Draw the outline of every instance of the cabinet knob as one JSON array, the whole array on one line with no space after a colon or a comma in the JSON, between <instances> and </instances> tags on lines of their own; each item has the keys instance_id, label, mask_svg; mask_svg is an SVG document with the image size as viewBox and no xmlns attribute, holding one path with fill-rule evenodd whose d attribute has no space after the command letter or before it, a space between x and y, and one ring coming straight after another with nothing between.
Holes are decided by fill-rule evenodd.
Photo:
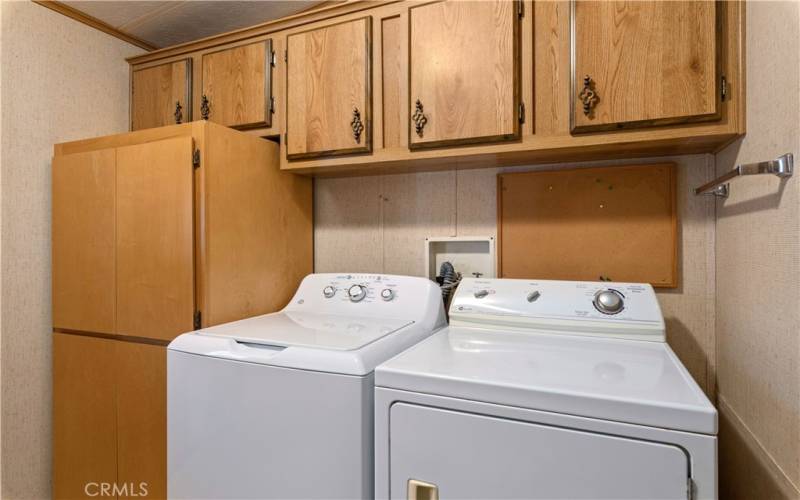
<instances>
[{"instance_id":1,"label":"cabinet knob","mask_svg":"<svg viewBox=\"0 0 800 500\"><path fill-rule=\"evenodd\" d=\"M179 101L176 101L175 106L174 117L176 125L177 124L181 124L183 116L182 111L182 107Z\"/></svg>"},{"instance_id":2,"label":"cabinet knob","mask_svg":"<svg viewBox=\"0 0 800 500\"><path fill-rule=\"evenodd\" d=\"M201 97L201 107L200 109L201 113L201 117L204 121L209 119L210 112L209 99L204 93Z\"/></svg>"},{"instance_id":3,"label":"cabinet knob","mask_svg":"<svg viewBox=\"0 0 800 500\"><path fill-rule=\"evenodd\" d=\"M593 113L593 110L599 100L599 97L596 92L594 87L594 83L589 75L586 75L583 80L583 87L578 96L583 104L583 114L591 118Z\"/></svg>"},{"instance_id":4,"label":"cabinet knob","mask_svg":"<svg viewBox=\"0 0 800 500\"><path fill-rule=\"evenodd\" d=\"M364 126L362 122L360 113L357 107L354 107L353 112L353 116L352 120L350 124L353 134L356 143L360 143L361 134L364 130Z\"/></svg>"},{"instance_id":5,"label":"cabinet knob","mask_svg":"<svg viewBox=\"0 0 800 500\"><path fill-rule=\"evenodd\" d=\"M423 131L424 127L427 123L427 118L423 111L423 106L420 100L416 100L415 109L414 113L412 115L412 119L415 124L415 129L418 136L421 137L423 136Z\"/></svg>"}]
</instances>

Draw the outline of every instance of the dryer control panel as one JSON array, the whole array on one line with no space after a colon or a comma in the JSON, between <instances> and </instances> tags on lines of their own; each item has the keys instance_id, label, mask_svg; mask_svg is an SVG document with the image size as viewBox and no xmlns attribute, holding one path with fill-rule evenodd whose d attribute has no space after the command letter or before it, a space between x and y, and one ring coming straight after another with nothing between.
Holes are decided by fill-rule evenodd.
<instances>
[{"instance_id":1,"label":"dryer control panel","mask_svg":"<svg viewBox=\"0 0 800 500\"><path fill-rule=\"evenodd\" d=\"M634 339L664 341L664 320L655 294L651 284L502 279L479 279L465 278L460 283L450 307L451 325L472 326L501 326L522 329L547 330L551 332Z\"/></svg>"}]
</instances>

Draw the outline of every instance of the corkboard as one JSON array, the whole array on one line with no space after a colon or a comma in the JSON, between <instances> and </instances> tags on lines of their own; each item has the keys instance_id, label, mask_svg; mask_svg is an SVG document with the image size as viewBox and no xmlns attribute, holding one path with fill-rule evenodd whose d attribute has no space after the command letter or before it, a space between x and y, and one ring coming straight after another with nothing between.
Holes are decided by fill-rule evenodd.
<instances>
[{"instance_id":1,"label":"corkboard","mask_svg":"<svg viewBox=\"0 0 800 500\"><path fill-rule=\"evenodd\" d=\"M636 282L650 283L655 287L678 287L677 258L676 168L674 164L641 165L498 174L498 268L500 277L509 278Z\"/></svg>"}]
</instances>

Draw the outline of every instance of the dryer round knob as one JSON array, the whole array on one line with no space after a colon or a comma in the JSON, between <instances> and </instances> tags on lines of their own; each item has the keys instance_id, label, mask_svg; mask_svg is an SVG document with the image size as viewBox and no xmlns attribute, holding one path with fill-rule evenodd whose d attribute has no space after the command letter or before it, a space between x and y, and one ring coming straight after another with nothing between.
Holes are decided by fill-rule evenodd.
<instances>
[{"instance_id":1,"label":"dryer round knob","mask_svg":"<svg viewBox=\"0 0 800 500\"><path fill-rule=\"evenodd\" d=\"M328 298L332 298L335 294L337 290L333 287L331 286L327 286L323 289L323 293L324 297Z\"/></svg>"},{"instance_id":2,"label":"dryer round knob","mask_svg":"<svg viewBox=\"0 0 800 500\"><path fill-rule=\"evenodd\" d=\"M624 300L620 293L614 290L607 289L598 291L595 295L593 303L597 310L604 314L608 314L612 315L621 312L624 307Z\"/></svg>"},{"instance_id":3,"label":"dryer round knob","mask_svg":"<svg viewBox=\"0 0 800 500\"><path fill-rule=\"evenodd\" d=\"M367 289L365 286L356 284L351 286L348 290L348 296L351 302L358 302L365 298L367 294Z\"/></svg>"},{"instance_id":4,"label":"dryer round knob","mask_svg":"<svg viewBox=\"0 0 800 500\"><path fill-rule=\"evenodd\" d=\"M385 301L390 301L394 298L395 294L393 290L391 289L383 289L381 292L381 298Z\"/></svg>"}]
</instances>

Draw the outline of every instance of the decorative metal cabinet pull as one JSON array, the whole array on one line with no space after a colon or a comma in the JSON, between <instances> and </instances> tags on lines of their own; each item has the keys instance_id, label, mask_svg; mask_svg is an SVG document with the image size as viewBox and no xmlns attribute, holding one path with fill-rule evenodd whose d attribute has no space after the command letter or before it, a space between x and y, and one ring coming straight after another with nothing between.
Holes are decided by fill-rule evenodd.
<instances>
[{"instance_id":1,"label":"decorative metal cabinet pull","mask_svg":"<svg viewBox=\"0 0 800 500\"><path fill-rule=\"evenodd\" d=\"M589 75L586 75L583 80L583 87L578 96L581 100L583 104L583 112L587 117L591 117L593 109L599 100L599 98L594 89L594 84Z\"/></svg>"},{"instance_id":2,"label":"decorative metal cabinet pull","mask_svg":"<svg viewBox=\"0 0 800 500\"><path fill-rule=\"evenodd\" d=\"M174 117L176 125L177 124L181 124L182 122L183 115L182 114L182 107L179 101L176 101L175 106Z\"/></svg>"},{"instance_id":3,"label":"decorative metal cabinet pull","mask_svg":"<svg viewBox=\"0 0 800 500\"><path fill-rule=\"evenodd\" d=\"M204 93L201 97L201 116L203 120L208 120L209 118L210 112L209 101L206 95Z\"/></svg>"},{"instance_id":4,"label":"decorative metal cabinet pull","mask_svg":"<svg viewBox=\"0 0 800 500\"><path fill-rule=\"evenodd\" d=\"M427 117L424 115L422 103L418 99L415 106L415 110L412 116L412 119L415 123L415 129L418 136L421 137L423 136L423 129L427 122Z\"/></svg>"},{"instance_id":5,"label":"decorative metal cabinet pull","mask_svg":"<svg viewBox=\"0 0 800 500\"><path fill-rule=\"evenodd\" d=\"M352 129L354 138L357 143L361 143L360 142L361 135L364 130L364 126L361 119L360 113L357 107L353 109L353 117L350 125Z\"/></svg>"}]
</instances>

